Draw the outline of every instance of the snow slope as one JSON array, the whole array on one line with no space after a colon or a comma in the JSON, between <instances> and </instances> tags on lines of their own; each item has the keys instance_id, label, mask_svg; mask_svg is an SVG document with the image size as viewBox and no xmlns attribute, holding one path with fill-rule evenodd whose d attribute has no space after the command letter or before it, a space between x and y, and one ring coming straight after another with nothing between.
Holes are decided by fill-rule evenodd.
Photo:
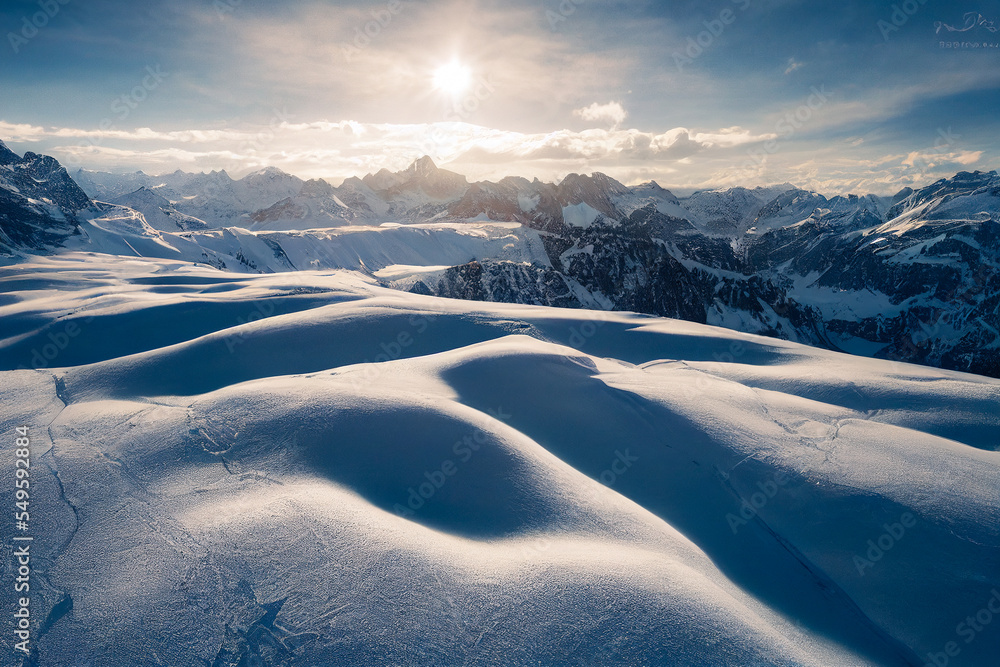
<instances>
[{"instance_id":1,"label":"snow slope","mask_svg":"<svg viewBox=\"0 0 1000 667\"><path fill-rule=\"evenodd\" d=\"M491 665L495 664L920 665L944 655L950 665L995 665L1000 629L988 607L1000 603L999 454L1000 380L862 358L696 324L630 314L448 300L385 289L359 273L311 271L265 275L233 274L172 260L67 253L0 266L0 381L5 431L30 426L35 524L33 598L38 664ZM3 544L11 544L11 523L1 522Z\"/></svg>"},{"instance_id":2,"label":"snow slope","mask_svg":"<svg viewBox=\"0 0 1000 667\"><path fill-rule=\"evenodd\" d=\"M548 266L549 261L539 232L516 223L467 223L445 222L404 225L397 223L322 229L256 232L237 227L170 232L156 230L139 211L123 206L100 203L99 208L79 224L77 235L64 242L64 248L74 251L155 258L206 264L231 271L268 273L309 269L349 268L373 272L396 265L422 267L438 265L453 266L486 257Z\"/></svg>"},{"instance_id":3,"label":"snow slope","mask_svg":"<svg viewBox=\"0 0 1000 667\"><path fill-rule=\"evenodd\" d=\"M141 213L150 226L160 231L175 232L193 229L203 229L207 227L206 222L179 212L169 201L149 189L142 187L133 192L113 199L110 203L131 208Z\"/></svg>"}]
</instances>

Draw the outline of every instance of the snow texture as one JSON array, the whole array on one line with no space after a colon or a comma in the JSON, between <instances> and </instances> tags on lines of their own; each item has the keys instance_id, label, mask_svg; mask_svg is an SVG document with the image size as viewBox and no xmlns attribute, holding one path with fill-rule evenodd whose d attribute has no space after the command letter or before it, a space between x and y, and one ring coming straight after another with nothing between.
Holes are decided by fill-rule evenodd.
<instances>
[{"instance_id":1,"label":"snow texture","mask_svg":"<svg viewBox=\"0 0 1000 667\"><path fill-rule=\"evenodd\" d=\"M633 314L450 300L386 289L369 275L348 271L304 271L265 275L231 273L184 261L69 252L0 266L0 389L5 433L24 423L32 429L35 595L37 665L528 665L922 665L944 655L951 665L991 665L1000 647L1000 545L998 475L1000 380L848 355L692 323ZM155 239L135 218L110 214L93 226ZM2 543L11 545L11 522L1 522Z\"/></svg>"}]
</instances>

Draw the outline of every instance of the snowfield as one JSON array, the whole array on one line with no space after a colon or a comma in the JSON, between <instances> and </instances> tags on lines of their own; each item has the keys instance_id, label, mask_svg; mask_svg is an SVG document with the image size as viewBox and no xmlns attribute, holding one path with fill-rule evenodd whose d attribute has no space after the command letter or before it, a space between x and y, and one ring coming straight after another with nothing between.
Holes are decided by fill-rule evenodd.
<instances>
[{"instance_id":1,"label":"snowfield","mask_svg":"<svg viewBox=\"0 0 1000 667\"><path fill-rule=\"evenodd\" d=\"M811 665L996 665L1000 641L1000 380L831 352L708 326L635 314L450 300L387 289L366 275L342 269L242 275L176 260L72 252L0 265L0 390L4 434L28 425L32 441L32 608L37 665ZM344 247L372 268L395 265L364 253L367 235L404 233L387 229L339 231ZM0 521L3 544L12 545L14 526ZM136 222L108 215L99 228ZM3 473L13 480L13 459L7 455Z\"/></svg>"}]
</instances>

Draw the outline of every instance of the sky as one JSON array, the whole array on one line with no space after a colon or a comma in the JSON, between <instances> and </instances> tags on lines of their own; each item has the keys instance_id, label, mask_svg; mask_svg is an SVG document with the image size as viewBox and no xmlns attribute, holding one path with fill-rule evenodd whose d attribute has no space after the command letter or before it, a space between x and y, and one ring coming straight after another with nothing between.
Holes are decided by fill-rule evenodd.
<instances>
[{"instance_id":1,"label":"sky","mask_svg":"<svg viewBox=\"0 0 1000 667\"><path fill-rule=\"evenodd\" d=\"M579 0L448 1L146 0L142 3L105 0L0 0L0 138L14 150L52 154L70 169L162 172L225 169L234 177L271 165L302 177L338 181L384 168L399 170L426 153L442 166L477 180L516 175L557 181L569 173L604 172L628 184L652 180L679 192L705 188L790 183L832 195L846 192L888 194L964 171L997 169L1000 154L1000 1L902 0L887 2L764 0L721 0L664 2Z\"/></svg>"}]
</instances>

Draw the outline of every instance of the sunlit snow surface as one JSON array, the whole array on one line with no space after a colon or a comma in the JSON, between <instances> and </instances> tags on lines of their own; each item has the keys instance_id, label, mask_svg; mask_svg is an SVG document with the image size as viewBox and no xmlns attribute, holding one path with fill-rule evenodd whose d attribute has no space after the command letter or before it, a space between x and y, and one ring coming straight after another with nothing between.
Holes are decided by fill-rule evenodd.
<instances>
[{"instance_id":1,"label":"sunlit snow surface","mask_svg":"<svg viewBox=\"0 0 1000 667\"><path fill-rule=\"evenodd\" d=\"M1000 568L1000 380L834 353L702 325L628 314L445 300L384 289L360 274L343 271L244 275L173 261L73 253L0 267L0 376L5 434L24 424L32 433L33 612L38 665L520 665L524 664L639 665L920 665L944 655L950 665L994 665L1000 644ZM13 525L0 521L3 545L11 545ZM13 480L12 456L3 458L6 479Z\"/></svg>"}]
</instances>

